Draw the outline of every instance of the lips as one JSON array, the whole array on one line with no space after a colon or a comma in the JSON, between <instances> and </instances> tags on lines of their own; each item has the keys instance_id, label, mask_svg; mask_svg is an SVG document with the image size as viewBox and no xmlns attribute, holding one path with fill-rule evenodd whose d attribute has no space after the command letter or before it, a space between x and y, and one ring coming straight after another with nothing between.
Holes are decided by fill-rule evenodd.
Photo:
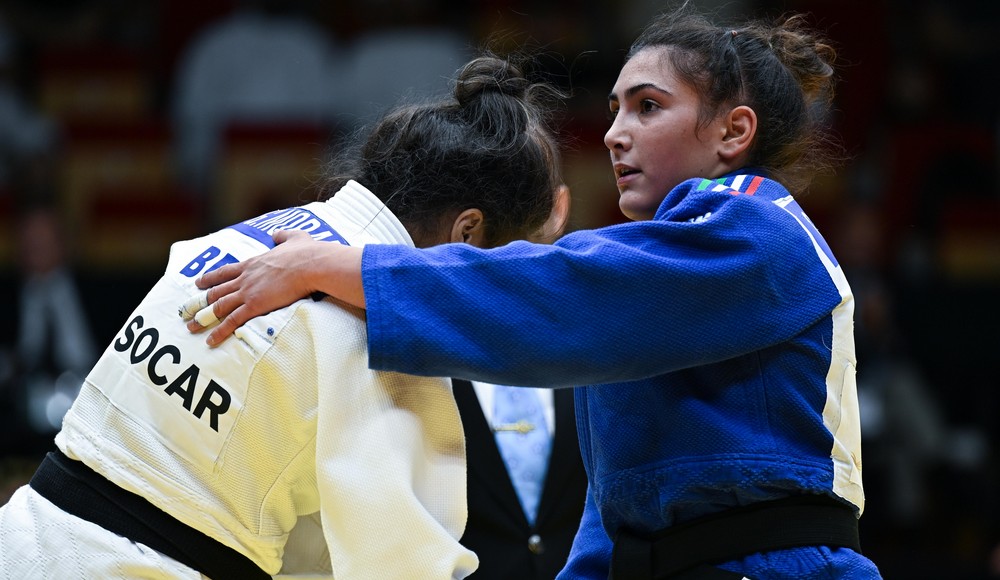
<instances>
[{"instance_id":1,"label":"lips","mask_svg":"<svg viewBox=\"0 0 1000 580\"><path fill-rule=\"evenodd\" d=\"M640 172L640 170L636 168L626 164L622 163L614 163L613 166L615 173L617 177L621 177Z\"/></svg>"},{"instance_id":2,"label":"lips","mask_svg":"<svg viewBox=\"0 0 1000 580\"><path fill-rule=\"evenodd\" d=\"M630 181L633 176L637 175L642 172L638 169L628 165L620 163L614 163L614 170L617 180L618 185L622 185Z\"/></svg>"}]
</instances>

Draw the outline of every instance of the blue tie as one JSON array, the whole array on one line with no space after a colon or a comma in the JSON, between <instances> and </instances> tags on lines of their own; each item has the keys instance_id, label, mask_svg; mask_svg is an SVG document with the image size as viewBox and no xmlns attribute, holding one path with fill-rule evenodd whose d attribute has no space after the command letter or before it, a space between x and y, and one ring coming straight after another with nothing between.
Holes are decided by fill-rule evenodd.
<instances>
[{"instance_id":1,"label":"blue tie","mask_svg":"<svg viewBox=\"0 0 1000 580\"><path fill-rule=\"evenodd\" d=\"M493 426L498 447L529 523L534 523L538 505L544 484L551 445L541 403L537 394L531 388L500 386L495 387Z\"/></svg>"}]
</instances>

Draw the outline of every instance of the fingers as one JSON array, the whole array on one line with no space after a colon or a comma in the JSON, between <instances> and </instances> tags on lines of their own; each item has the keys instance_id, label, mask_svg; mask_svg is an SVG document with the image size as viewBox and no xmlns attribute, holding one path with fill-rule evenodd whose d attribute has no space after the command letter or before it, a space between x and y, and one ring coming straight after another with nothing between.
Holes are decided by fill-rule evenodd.
<instances>
[{"instance_id":1,"label":"fingers","mask_svg":"<svg viewBox=\"0 0 1000 580\"><path fill-rule=\"evenodd\" d=\"M232 306L226 306L231 302L227 296L196 312L187 324L187 329L193 333L199 333L212 326L217 324L216 328L206 337L206 343L210 346L216 346L229 336L241 325L249 319L245 314L246 310L239 306L234 311Z\"/></svg>"},{"instance_id":2,"label":"fingers","mask_svg":"<svg viewBox=\"0 0 1000 580\"><path fill-rule=\"evenodd\" d=\"M263 259L268 253L239 262L225 265L204 274L194 282L198 288L204 290L186 301L178 310L180 317L185 321L190 332L198 333L212 327L206 342L211 346L216 346L252 318L291 303L297 296L283 303L284 298L274 298L275 289L268 286L275 278L273 272L283 270ZM293 247L299 241L313 240L309 234L301 231L281 231L274 232L272 237L276 244L290 243ZM288 250L286 246L276 253L291 252L294 257L294 249ZM288 291L280 286L276 289L279 294L284 290Z\"/></svg>"},{"instance_id":3,"label":"fingers","mask_svg":"<svg viewBox=\"0 0 1000 580\"><path fill-rule=\"evenodd\" d=\"M207 341L211 346L215 346L232 333L245 319L234 324L230 319L234 311L238 310L242 300L237 279L212 288L189 299L179 309L179 313L182 319L187 321L187 329L193 333L198 333L221 321L222 333L218 328L210 334Z\"/></svg>"},{"instance_id":4,"label":"fingers","mask_svg":"<svg viewBox=\"0 0 1000 580\"><path fill-rule=\"evenodd\" d=\"M297 239L303 241L307 239L311 239L311 236L307 233L301 230L278 230L272 234L272 239L276 244L280 244Z\"/></svg>"},{"instance_id":5,"label":"fingers","mask_svg":"<svg viewBox=\"0 0 1000 580\"><path fill-rule=\"evenodd\" d=\"M279 244L283 243L289 239L289 230L278 230L272 234L272 238L275 243Z\"/></svg>"},{"instance_id":6,"label":"fingers","mask_svg":"<svg viewBox=\"0 0 1000 580\"><path fill-rule=\"evenodd\" d=\"M201 289L207 289L235 279L242 273L245 267L245 263L241 262L232 263L224 265L214 270L207 272L198 278L195 282L197 287Z\"/></svg>"},{"instance_id":7,"label":"fingers","mask_svg":"<svg viewBox=\"0 0 1000 580\"><path fill-rule=\"evenodd\" d=\"M178 310L178 315L185 321L191 321L197 313L208 306L208 291L202 292L188 299Z\"/></svg>"},{"instance_id":8,"label":"fingers","mask_svg":"<svg viewBox=\"0 0 1000 580\"><path fill-rule=\"evenodd\" d=\"M199 310L187 319L187 329L193 333L198 333L218 322L219 318L215 311L218 302L214 303Z\"/></svg>"},{"instance_id":9,"label":"fingers","mask_svg":"<svg viewBox=\"0 0 1000 580\"><path fill-rule=\"evenodd\" d=\"M219 321L219 317L216 315L215 310L218 303L216 303L199 311L195 316L194 319L199 325L206 328L214 324Z\"/></svg>"},{"instance_id":10,"label":"fingers","mask_svg":"<svg viewBox=\"0 0 1000 580\"><path fill-rule=\"evenodd\" d=\"M220 321L217 327L210 333L206 339L206 343L211 347L215 347L231 335L250 318L247 314L248 310L241 306Z\"/></svg>"}]
</instances>

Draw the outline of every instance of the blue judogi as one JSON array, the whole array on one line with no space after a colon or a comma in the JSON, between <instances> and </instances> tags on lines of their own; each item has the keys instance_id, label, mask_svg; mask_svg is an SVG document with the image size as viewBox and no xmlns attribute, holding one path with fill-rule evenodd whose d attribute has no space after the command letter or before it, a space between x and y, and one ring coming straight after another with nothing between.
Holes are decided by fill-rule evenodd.
<instances>
[{"instance_id":1,"label":"blue judogi","mask_svg":"<svg viewBox=\"0 0 1000 580\"><path fill-rule=\"evenodd\" d=\"M716 180L690 179L669 192L653 219L568 234L552 246L516 242L490 251L457 244L416 251L396 246L366 246L362 266L368 317L370 364L373 368L425 375L456 376L505 384L557 387L585 385L576 391L580 444L591 487L587 509L563 578L607 578L611 539L621 526L647 533L732 507L801 494L824 494L863 511L853 320L854 299L846 279L829 247L785 188L751 169ZM752 577L837 578L879 578L878 572L868 559L848 549L800 548L723 565Z\"/></svg>"}]
</instances>

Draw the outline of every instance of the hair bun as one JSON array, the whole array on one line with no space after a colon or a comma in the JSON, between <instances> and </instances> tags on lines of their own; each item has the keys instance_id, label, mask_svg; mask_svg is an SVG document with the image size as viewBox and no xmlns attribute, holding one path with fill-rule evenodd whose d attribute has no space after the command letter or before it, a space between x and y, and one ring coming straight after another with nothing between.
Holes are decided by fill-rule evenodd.
<instances>
[{"instance_id":1,"label":"hair bun","mask_svg":"<svg viewBox=\"0 0 1000 580\"><path fill-rule=\"evenodd\" d=\"M488 93L500 94L523 100L527 98L531 84L520 68L510 61L493 56L484 56L475 59L462 67L457 76L454 95L459 105L465 106Z\"/></svg>"}]
</instances>

